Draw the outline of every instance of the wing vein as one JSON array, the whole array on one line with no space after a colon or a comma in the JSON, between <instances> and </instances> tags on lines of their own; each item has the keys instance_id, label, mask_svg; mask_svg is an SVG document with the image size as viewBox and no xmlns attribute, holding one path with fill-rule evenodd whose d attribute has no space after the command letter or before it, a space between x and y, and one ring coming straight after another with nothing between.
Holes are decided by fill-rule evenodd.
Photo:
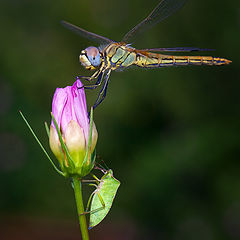
<instances>
[{"instance_id":1,"label":"wing vein","mask_svg":"<svg viewBox=\"0 0 240 240\"><path fill-rule=\"evenodd\" d=\"M186 0L163 0L159 2L159 3L147 17L128 32L125 35L122 40L123 42L128 43L132 42L133 39L141 33L152 27L174 13L183 6Z\"/></svg>"},{"instance_id":2,"label":"wing vein","mask_svg":"<svg viewBox=\"0 0 240 240\"><path fill-rule=\"evenodd\" d=\"M102 44L108 44L114 42L113 40L107 38L91 32L85 30L68 22L62 20L61 23L64 27L76 33L82 37L87 38L88 40L96 42Z\"/></svg>"}]
</instances>

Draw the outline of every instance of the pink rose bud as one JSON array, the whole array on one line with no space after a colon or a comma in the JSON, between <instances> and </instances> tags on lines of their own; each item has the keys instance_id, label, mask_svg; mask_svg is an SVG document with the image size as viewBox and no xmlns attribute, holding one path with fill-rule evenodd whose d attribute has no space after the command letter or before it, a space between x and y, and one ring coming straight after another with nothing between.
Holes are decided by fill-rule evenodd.
<instances>
[{"instance_id":1,"label":"pink rose bud","mask_svg":"<svg viewBox=\"0 0 240 240\"><path fill-rule=\"evenodd\" d=\"M86 99L84 89L82 84L80 80L77 80L72 86L68 86L64 88L57 88L54 95L52 103L52 113L57 123L59 129L61 133L62 138L74 164L74 167L70 164L65 152L61 145L59 138L58 133L53 121L51 122L49 139L50 147L52 151L58 160L61 166L63 172L67 172L69 174L77 174L82 176L83 171L86 176L86 169L92 169L95 162L87 160L84 165L83 163L86 156L88 146L90 125L89 118L87 110ZM89 154L93 153L97 142L98 134L94 123L93 121L92 134L92 140L90 146L90 150ZM92 166L89 166L90 163Z\"/></svg>"}]
</instances>

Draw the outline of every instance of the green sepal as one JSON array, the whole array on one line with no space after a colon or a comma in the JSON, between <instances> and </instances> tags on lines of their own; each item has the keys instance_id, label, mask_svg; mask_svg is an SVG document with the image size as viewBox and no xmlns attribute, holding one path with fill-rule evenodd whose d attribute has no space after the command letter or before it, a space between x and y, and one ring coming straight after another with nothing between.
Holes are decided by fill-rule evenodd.
<instances>
[{"instance_id":1,"label":"green sepal","mask_svg":"<svg viewBox=\"0 0 240 240\"><path fill-rule=\"evenodd\" d=\"M89 131L88 144L86 152L84 159L82 163L81 170L81 175L84 176L85 176L90 173L94 166L96 155L96 151L95 149L92 155L91 152L91 148L92 138L93 120L93 107L91 107L90 114L90 122ZM89 161L90 161L90 164L86 163Z\"/></svg>"},{"instance_id":2,"label":"green sepal","mask_svg":"<svg viewBox=\"0 0 240 240\"><path fill-rule=\"evenodd\" d=\"M53 161L50 157L45 149L36 135L28 122L21 111L19 111L20 114L27 126L37 142L50 162L54 168L57 172L58 173L63 176L64 176L65 178L66 174L59 170L56 166Z\"/></svg>"},{"instance_id":3,"label":"green sepal","mask_svg":"<svg viewBox=\"0 0 240 240\"><path fill-rule=\"evenodd\" d=\"M50 135L50 132L47 122L44 122L45 128L45 129L47 133L48 139Z\"/></svg>"},{"instance_id":4,"label":"green sepal","mask_svg":"<svg viewBox=\"0 0 240 240\"><path fill-rule=\"evenodd\" d=\"M113 173L112 170L108 170L105 175L101 178L97 188L94 192L94 194L92 198L90 210L90 217L89 228L92 228L101 222L106 216L110 210L111 207L117 191L120 185L120 183L117 179L113 177Z\"/></svg>"},{"instance_id":5,"label":"green sepal","mask_svg":"<svg viewBox=\"0 0 240 240\"><path fill-rule=\"evenodd\" d=\"M51 111L51 116L53 120L55 128L56 128L58 135L60 143L62 148L66 154L69 166L66 166L65 161L63 161L63 166L64 168L68 168L69 171L69 168L74 169L75 169L75 165L73 160L72 159L68 150L64 142L63 141L61 133L57 123Z\"/></svg>"},{"instance_id":6,"label":"green sepal","mask_svg":"<svg viewBox=\"0 0 240 240\"><path fill-rule=\"evenodd\" d=\"M91 154L90 152L89 156L90 160L90 164L82 165L81 172L82 177L83 177L89 174L94 167L94 165L96 157L96 150L93 150L95 151ZM83 160L87 159L85 154L85 159Z\"/></svg>"}]
</instances>

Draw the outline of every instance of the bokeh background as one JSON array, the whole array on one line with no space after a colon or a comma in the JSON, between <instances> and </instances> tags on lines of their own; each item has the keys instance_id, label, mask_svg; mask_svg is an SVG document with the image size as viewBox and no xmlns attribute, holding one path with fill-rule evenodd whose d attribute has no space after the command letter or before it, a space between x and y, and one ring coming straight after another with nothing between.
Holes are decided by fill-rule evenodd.
<instances>
[{"instance_id":1,"label":"bokeh background","mask_svg":"<svg viewBox=\"0 0 240 240\"><path fill-rule=\"evenodd\" d=\"M140 48L190 46L216 49L216 52L202 53L227 58L233 61L232 65L219 67L197 66L163 68L154 70L130 69L123 72L112 72L107 98L95 111L94 118L99 134L97 147L98 159L114 170L114 174L122 183L110 213L102 223L90 231L92 239L140 240L151 239L177 240L200 239L211 240L240 239L240 99L239 52L240 32L240 0L224 1L213 0L211 1L190 1L178 12L140 37L134 46ZM64 87L73 83L76 75L90 75L78 62L78 55L82 49L94 44L63 28L59 21L63 19L89 30L118 41L132 27L145 17L157 4L159 0L123 0L59 1L35 0L1 0L0 5L0 200L0 239L8 240L13 239L80 239L73 192L70 183L55 172L35 141L17 111L22 110L44 145L49 149L43 121L50 122L51 100L56 87ZM89 106L93 104L97 95L97 91L86 91ZM91 190L86 189L85 200Z\"/></svg>"}]
</instances>

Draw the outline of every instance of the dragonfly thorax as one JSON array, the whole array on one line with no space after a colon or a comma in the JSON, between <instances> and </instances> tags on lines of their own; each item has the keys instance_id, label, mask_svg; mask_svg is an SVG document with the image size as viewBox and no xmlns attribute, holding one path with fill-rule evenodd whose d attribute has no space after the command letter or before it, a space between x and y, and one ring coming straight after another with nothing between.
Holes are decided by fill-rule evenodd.
<instances>
[{"instance_id":1,"label":"dragonfly thorax","mask_svg":"<svg viewBox=\"0 0 240 240\"><path fill-rule=\"evenodd\" d=\"M81 53L79 57L79 59L82 65L87 69L92 70L99 66L101 62L101 59L100 54L98 48L94 47L90 46L92 47L85 48L87 49L81 51Z\"/></svg>"}]
</instances>

